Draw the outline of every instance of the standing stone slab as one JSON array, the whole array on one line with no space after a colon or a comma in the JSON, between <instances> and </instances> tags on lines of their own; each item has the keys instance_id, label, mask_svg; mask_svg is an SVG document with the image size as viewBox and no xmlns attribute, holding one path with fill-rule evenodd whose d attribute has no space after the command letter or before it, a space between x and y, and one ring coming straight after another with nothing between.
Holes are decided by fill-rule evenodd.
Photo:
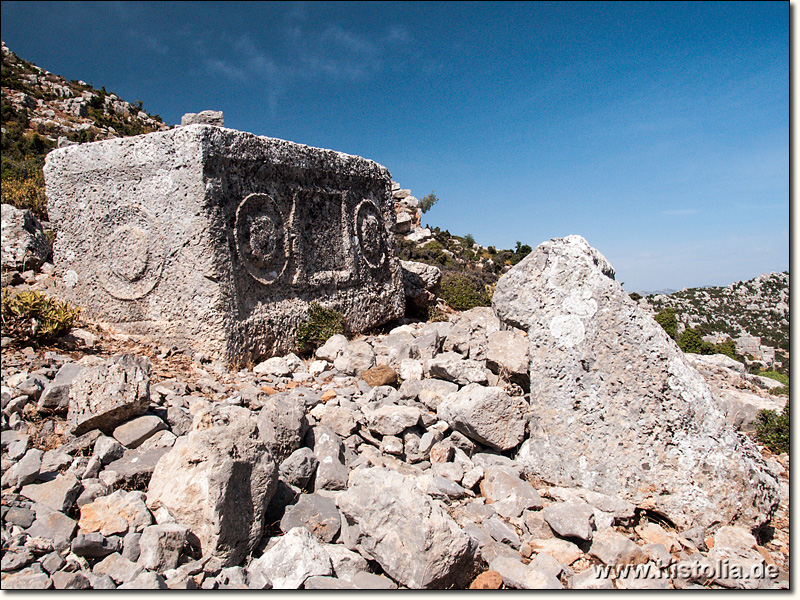
<instances>
[{"instance_id":1,"label":"standing stone slab","mask_svg":"<svg viewBox=\"0 0 800 600\"><path fill-rule=\"evenodd\" d=\"M262 535L266 508L275 491L277 480L277 466L265 443L259 439L255 419L232 418L229 423L194 430L178 439L173 448L159 460L149 484L147 495L147 505L153 512L164 506L176 522L189 528L199 542L203 555L217 557L223 566L235 566L255 547Z\"/></svg>"},{"instance_id":2,"label":"standing stone slab","mask_svg":"<svg viewBox=\"0 0 800 600\"><path fill-rule=\"evenodd\" d=\"M297 325L308 319L310 302L318 302L345 314L348 331L359 332L404 315L403 281L391 231L395 221L388 170L363 158L203 124L194 124L168 131L57 149L48 155L45 167L49 213L56 231L55 262L64 281L64 297L81 306L88 317L107 322L127 333L156 335L162 344L188 347L225 358L232 364L257 363L262 357L294 350Z\"/></svg>"},{"instance_id":3,"label":"standing stone slab","mask_svg":"<svg viewBox=\"0 0 800 600\"><path fill-rule=\"evenodd\" d=\"M683 354L651 316L645 314L614 279L614 270L605 258L578 235L545 242L499 280L492 303L502 321L528 331L530 346L531 437L523 444L516 460L526 466L528 474L558 486L581 487L618 497L663 514L680 527L735 522L754 528L768 520L778 505L778 483L751 442L738 436L727 424L704 380L687 362Z\"/></svg>"}]
</instances>

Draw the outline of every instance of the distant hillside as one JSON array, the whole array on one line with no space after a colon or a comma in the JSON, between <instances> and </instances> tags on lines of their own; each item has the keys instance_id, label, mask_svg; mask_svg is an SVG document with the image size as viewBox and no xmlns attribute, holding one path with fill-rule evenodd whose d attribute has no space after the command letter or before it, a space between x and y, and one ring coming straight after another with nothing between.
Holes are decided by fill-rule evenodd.
<instances>
[{"instance_id":1,"label":"distant hillside","mask_svg":"<svg viewBox=\"0 0 800 600\"><path fill-rule=\"evenodd\" d=\"M141 134L170 128L156 115L152 116L144 112L141 101L130 103L103 89L98 90L82 81L68 81L18 57L3 43L0 87L2 100L2 202L30 209L41 219L47 219L42 170L45 154L58 146Z\"/></svg>"},{"instance_id":2,"label":"distant hillside","mask_svg":"<svg viewBox=\"0 0 800 600\"><path fill-rule=\"evenodd\" d=\"M660 294L649 295L645 298L655 313L665 308L675 309L678 320L684 328L698 327L704 335L720 340L726 337L735 341L743 336L754 336L760 338L760 346L774 348L776 365L788 371L789 359L789 272L763 274L751 280L737 282L727 287L687 288L668 295ZM736 344L742 354L755 354L747 350L755 347L752 340L743 339Z\"/></svg>"}]
</instances>

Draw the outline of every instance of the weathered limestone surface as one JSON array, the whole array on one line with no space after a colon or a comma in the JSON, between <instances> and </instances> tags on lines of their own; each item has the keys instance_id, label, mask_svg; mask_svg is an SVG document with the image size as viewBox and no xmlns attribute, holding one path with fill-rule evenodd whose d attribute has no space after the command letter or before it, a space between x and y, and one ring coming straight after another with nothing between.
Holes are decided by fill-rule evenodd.
<instances>
[{"instance_id":1,"label":"weathered limestone surface","mask_svg":"<svg viewBox=\"0 0 800 600\"><path fill-rule=\"evenodd\" d=\"M403 280L391 233L395 218L387 169L362 158L204 124L194 124L163 132L61 148L49 153L45 167L49 212L57 236L54 253L67 299L83 307L85 315L111 324L125 333L154 335L164 344L174 344L225 357L230 364L256 363L263 357L292 350L298 324L307 319L310 302L317 302L344 313L349 331L358 333L404 314Z\"/></svg>"},{"instance_id":2,"label":"weathered limestone surface","mask_svg":"<svg viewBox=\"0 0 800 600\"><path fill-rule=\"evenodd\" d=\"M582 487L622 498L664 514L680 527L734 522L751 527L765 523L779 504L779 485L751 442L738 436L726 422L706 383L657 323L631 300L614 277L614 270L604 257L578 235L544 242L499 281L492 303L502 321L528 331L531 363L530 372L531 405L530 438L523 443L517 459L532 475L559 486Z\"/></svg>"},{"instance_id":3,"label":"weathered limestone surface","mask_svg":"<svg viewBox=\"0 0 800 600\"><path fill-rule=\"evenodd\" d=\"M224 566L235 566L253 549L262 536L266 508L275 490L277 479L277 466L265 443L259 439L254 419L233 419L229 422L205 428L201 425L177 441L171 451L163 456L156 466L147 491L147 507L154 511L163 506L178 523L189 528L199 541L203 554L218 557Z\"/></svg>"},{"instance_id":4,"label":"weathered limestone surface","mask_svg":"<svg viewBox=\"0 0 800 600\"><path fill-rule=\"evenodd\" d=\"M19 209L9 204L2 204L0 211L2 221L1 234L0 256L3 269L38 269L50 255L51 249L42 226L31 211Z\"/></svg>"}]
</instances>

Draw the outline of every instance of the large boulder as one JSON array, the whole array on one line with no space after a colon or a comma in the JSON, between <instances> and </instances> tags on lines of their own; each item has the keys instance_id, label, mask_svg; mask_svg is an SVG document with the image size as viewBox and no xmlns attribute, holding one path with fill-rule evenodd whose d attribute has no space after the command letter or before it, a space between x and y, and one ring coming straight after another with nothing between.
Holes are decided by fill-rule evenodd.
<instances>
[{"instance_id":1,"label":"large boulder","mask_svg":"<svg viewBox=\"0 0 800 600\"><path fill-rule=\"evenodd\" d=\"M411 589L444 588L454 585L468 585L473 574L475 558L475 545L444 510L429 497L414 478L383 468L368 468L352 471L349 489L338 497L337 503L349 527L357 530L357 546L360 553L369 559L376 560L387 574L401 584Z\"/></svg>"},{"instance_id":2,"label":"large boulder","mask_svg":"<svg viewBox=\"0 0 800 600\"><path fill-rule=\"evenodd\" d=\"M530 389L531 405L530 438L523 443L517 458L529 475L559 486L581 487L619 497L662 514L681 527L735 522L752 528L766 522L778 506L779 486L753 444L733 431L718 408L708 386L661 327L624 292L607 260L578 235L543 243L499 280L493 299L494 308L505 323L528 331L530 346Z\"/></svg>"},{"instance_id":3,"label":"large boulder","mask_svg":"<svg viewBox=\"0 0 800 600\"><path fill-rule=\"evenodd\" d=\"M3 270L9 269L22 271L30 269L38 269L49 257L51 253L51 248L41 224L30 210L19 209L9 204L1 204L0 209L0 216L2 223L2 240L0 256Z\"/></svg>"},{"instance_id":4,"label":"large boulder","mask_svg":"<svg viewBox=\"0 0 800 600\"><path fill-rule=\"evenodd\" d=\"M216 424L204 429L201 422L187 436L179 438L172 449L160 459L153 473L147 492L147 505L153 512L164 506L176 522L189 528L199 542L203 556L216 556L224 567L238 565L262 537L266 507L275 491L278 476L276 464L267 446L259 437L255 420L241 417L234 417L228 423Z\"/></svg>"},{"instance_id":5,"label":"large boulder","mask_svg":"<svg viewBox=\"0 0 800 600\"><path fill-rule=\"evenodd\" d=\"M103 364L92 367L85 368L75 375L71 382L69 390L69 405L67 419L73 434L80 435L93 429L100 429L108 433L121 423L145 413L150 403L149 387L151 368L150 359L127 354L115 356Z\"/></svg>"}]
</instances>

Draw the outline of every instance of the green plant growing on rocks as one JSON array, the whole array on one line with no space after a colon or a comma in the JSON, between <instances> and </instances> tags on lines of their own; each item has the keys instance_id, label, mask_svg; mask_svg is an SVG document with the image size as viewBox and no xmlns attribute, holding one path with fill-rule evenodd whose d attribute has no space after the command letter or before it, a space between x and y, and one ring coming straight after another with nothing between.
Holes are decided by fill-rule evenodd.
<instances>
[{"instance_id":1,"label":"green plant growing on rocks","mask_svg":"<svg viewBox=\"0 0 800 600\"><path fill-rule=\"evenodd\" d=\"M677 340L677 319L675 311L670 308L665 308L654 316L655 320L666 332L671 338Z\"/></svg>"},{"instance_id":2,"label":"green plant growing on rocks","mask_svg":"<svg viewBox=\"0 0 800 600\"><path fill-rule=\"evenodd\" d=\"M332 309L327 309L316 303L311 303L309 310L309 320L299 325L296 334L296 341L299 352L308 353L312 352L322 345L332 336L338 334L345 334L345 320L344 315Z\"/></svg>"},{"instance_id":3,"label":"green plant growing on rocks","mask_svg":"<svg viewBox=\"0 0 800 600\"><path fill-rule=\"evenodd\" d=\"M53 299L38 291L24 291L12 296L5 288L2 292L2 304L1 311L3 336L7 335L25 342L42 343L54 340L67 334L77 322L80 314L80 308L74 307L67 303Z\"/></svg>"},{"instance_id":4,"label":"green plant growing on rocks","mask_svg":"<svg viewBox=\"0 0 800 600\"><path fill-rule=\"evenodd\" d=\"M681 350L685 353L691 353L707 355L712 353L713 346L702 339L702 335L699 329L695 328L688 328L682 332L678 341L678 344Z\"/></svg>"},{"instance_id":5,"label":"green plant growing on rocks","mask_svg":"<svg viewBox=\"0 0 800 600\"><path fill-rule=\"evenodd\" d=\"M441 292L441 296L450 307L456 310L465 311L478 306L491 306L491 296L485 288L482 282L474 280L466 274L448 271L444 273L440 286Z\"/></svg>"},{"instance_id":6,"label":"green plant growing on rocks","mask_svg":"<svg viewBox=\"0 0 800 600\"><path fill-rule=\"evenodd\" d=\"M789 451L789 434L790 430L789 407L789 402L787 398L787 402L782 412L779 414L771 410L763 410L759 412L756 429L756 436L759 442L765 446L771 451L776 454L784 453Z\"/></svg>"}]
</instances>

